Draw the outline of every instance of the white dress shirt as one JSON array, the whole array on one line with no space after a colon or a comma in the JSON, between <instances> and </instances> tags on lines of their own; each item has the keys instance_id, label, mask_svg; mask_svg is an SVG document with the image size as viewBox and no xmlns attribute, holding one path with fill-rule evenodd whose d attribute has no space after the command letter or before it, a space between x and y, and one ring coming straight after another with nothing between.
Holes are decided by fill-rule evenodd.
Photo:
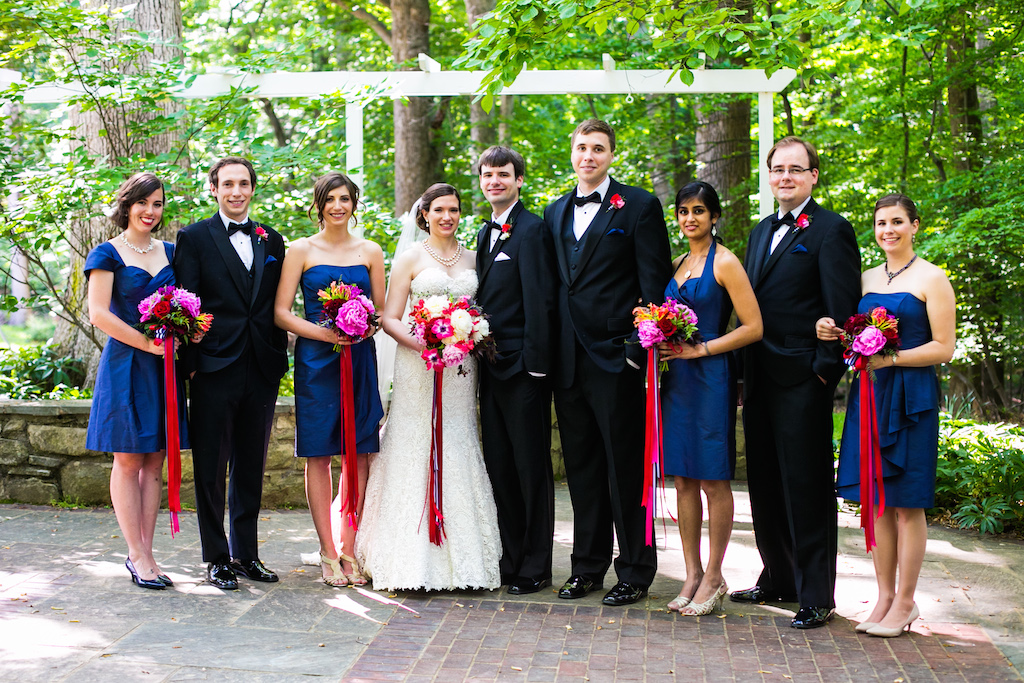
<instances>
[{"instance_id":1,"label":"white dress shirt","mask_svg":"<svg viewBox=\"0 0 1024 683\"><path fill-rule=\"evenodd\" d=\"M776 248L783 238L792 228L792 226L786 225L781 225L775 232L772 237L769 254L773 253ZM791 215L794 219L800 215L802 211L810 201L811 197L809 195L795 210L785 213L780 209L777 215L780 220L786 215Z\"/></svg>"},{"instance_id":2,"label":"white dress shirt","mask_svg":"<svg viewBox=\"0 0 1024 683\"><path fill-rule=\"evenodd\" d=\"M597 214L601 207L600 203L588 203L581 206L574 206L574 216L573 231L577 241L581 239ZM596 189L603 201L610 186L610 176L606 176L601 184ZM575 196L579 197L588 196L581 193L578 185Z\"/></svg>"},{"instance_id":3,"label":"white dress shirt","mask_svg":"<svg viewBox=\"0 0 1024 683\"><path fill-rule=\"evenodd\" d=\"M239 257L246 270L251 270L253 265L254 255L252 241L250 236L241 231L237 231L229 236L229 241ZM227 218L222 212L217 211L227 231L229 224L235 222ZM244 223L250 219L247 215L240 223Z\"/></svg>"},{"instance_id":4,"label":"white dress shirt","mask_svg":"<svg viewBox=\"0 0 1024 683\"><path fill-rule=\"evenodd\" d=\"M491 220L496 223L498 227L493 227L490 229L489 242L489 251L493 251L496 242L501 234L501 230L500 226L507 222L512 211L518 202L517 200L504 211L500 216L495 216L492 212Z\"/></svg>"}]
</instances>

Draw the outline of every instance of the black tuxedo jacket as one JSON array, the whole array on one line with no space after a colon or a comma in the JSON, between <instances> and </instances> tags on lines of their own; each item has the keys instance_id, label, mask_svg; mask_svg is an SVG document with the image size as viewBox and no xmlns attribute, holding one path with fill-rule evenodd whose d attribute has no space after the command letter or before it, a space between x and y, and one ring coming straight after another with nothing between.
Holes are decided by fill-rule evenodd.
<instances>
[{"instance_id":1,"label":"black tuxedo jacket","mask_svg":"<svg viewBox=\"0 0 1024 683\"><path fill-rule=\"evenodd\" d=\"M203 309L214 317L210 330L198 345L187 345L182 364L186 371L213 372L224 368L236 361L250 349L261 372L272 383L278 382L288 368L286 332L274 326L274 302L285 252L283 238L275 231L262 225L268 236L257 242L256 235L252 234L254 256L252 274L248 273L230 242L225 227L217 213L210 218L190 225L179 231L173 265L178 284L200 296Z\"/></svg>"},{"instance_id":2,"label":"black tuxedo jacket","mask_svg":"<svg viewBox=\"0 0 1024 683\"><path fill-rule=\"evenodd\" d=\"M642 367L645 352L639 345L632 312L637 305L664 301L664 287L671 276L670 248L662 206L655 196L639 188L624 185L612 179L599 211L579 242L573 243L572 232L575 188L547 207L543 215L555 246L559 278L558 297L560 363L556 386L567 387L573 383L577 339L597 366L610 373L617 373L625 369L627 356ZM618 194L625 203L620 209L613 208L609 199Z\"/></svg>"},{"instance_id":3,"label":"black tuxedo jacket","mask_svg":"<svg viewBox=\"0 0 1024 683\"><path fill-rule=\"evenodd\" d=\"M481 363L483 368L499 379L506 379L521 371L549 374L553 371L555 349L553 333L556 278L551 236L541 219L525 209L521 202L517 202L507 220L512 227L507 240L498 239L491 251L489 228L479 230L477 248L477 268L479 283L476 298L489 318L490 327L497 346L497 357L494 363Z\"/></svg>"},{"instance_id":4,"label":"black tuxedo jacket","mask_svg":"<svg viewBox=\"0 0 1024 683\"><path fill-rule=\"evenodd\" d=\"M749 380L755 367L781 386L793 386L818 374L831 385L837 384L846 369L839 342L818 342L814 329L816 321L823 316L833 317L840 326L855 312L860 296L860 256L853 228L847 220L835 213L819 207L812 198L801 212L809 215L810 223L805 229L791 229L769 256L768 251L772 235L772 215L765 218L751 231L745 261L745 268L753 286L764 324L764 333L761 341L746 347L744 354L745 393L754 390Z\"/></svg>"}]
</instances>

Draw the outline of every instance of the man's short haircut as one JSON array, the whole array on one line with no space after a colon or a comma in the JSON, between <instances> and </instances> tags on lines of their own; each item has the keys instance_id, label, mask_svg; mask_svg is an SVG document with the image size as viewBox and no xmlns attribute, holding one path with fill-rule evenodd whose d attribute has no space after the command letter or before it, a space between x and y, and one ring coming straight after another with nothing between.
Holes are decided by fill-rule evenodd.
<instances>
[{"instance_id":1,"label":"man's short haircut","mask_svg":"<svg viewBox=\"0 0 1024 683\"><path fill-rule=\"evenodd\" d=\"M218 187L218 178L220 169L226 166L236 164L245 166L249 172L251 184L255 189L257 182L256 173L252 164L249 160L242 157L234 156L230 156L219 159L211 167L209 173L209 182L214 188Z\"/></svg>"},{"instance_id":2,"label":"man's short haircut","mask_svg":"<svg viewBox=\"0 0 1024 683\"><path fill-rule=\"evenodd\" d=\"M574 147L576 136L580 134L603 133L608 137L610 146L610 151L614 153L616 144L614 129L608 123L599 119L588 119L578 124L572 135L571 142L571 147Z\"/></svg>"},{"instance_id":3,"label":"man's short haircut","mask_svg":"<svg viewBox=\"0 0 1024 683\"><path fill-rule=\"evenodd\" d=\"M511 148L503 146L491 146L482 153L479 158L476 165L476 171L479 177L482 173L482 169L485 165L490 167L497 168L503 167L509 164L513 164L514 174L516 178L525 177L525 161L521 154Z\"/></svg>"},{"instance_id":4,"label":"man's short haircut","mask_svg":"<svg viewBox=\"0 0 1024 683\"><path fill-rule=\"evenodd\" d=\"M767 155L766 164L769 169L772 168L772 163L773 157L777 149L790 146L797 145L803 146L807 153L809 160L809 169L819 169L819 159L817 151L812 144L796 136L787 136L776 142Z\"/></svg>"}]
</instances>

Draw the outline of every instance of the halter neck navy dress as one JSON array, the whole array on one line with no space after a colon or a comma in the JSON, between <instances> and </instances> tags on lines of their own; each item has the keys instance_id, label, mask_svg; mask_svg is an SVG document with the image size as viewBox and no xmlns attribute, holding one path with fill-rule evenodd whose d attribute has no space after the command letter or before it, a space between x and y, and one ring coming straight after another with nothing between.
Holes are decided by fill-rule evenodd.
<instances>
[{"instance_id":1,"label":"halter neck navy dress","mask_svg":"<svg viewBox=\"0 0 1024 683\"><path fill-rule=\"evenodd\" d=\"M338 455L343 451L341 441L340 354L333 350L333 344L300 337L296 340L294 370L296 421L296 456L311 457ZM379 449L378 424L383 416L383 409L378 389L375 345L370 339L351 345L357 448L357 453L376 453ZM357 286L369 297L371 289L369 270L363 265L342 266L323 264L306 269L301 277L305 316L308 321L318 323L323 309L318 297L318 291L327 287L334 281Z\"/></svg>"},{"instance_id":2,"label":"halter neck navy dress","mask_svg":"<svg viewBox=\"0 0 1024 683\"><path fill-rule=\"evenodd\" d=\"M166 449L164 398L164 379L163 358L137 349L110 338L104 348L98 368L86 438L86 447L93 451L131 453L151 453ZM169 263L155 275L139 267L125 265L115 247L106 241L87 254L83 270L87 278L93 269L113 272L114 280L111 294L110 311L131 327L139 322L138 303L162 287L176 284L171 264L174 245L161 241ZM178 371L179 427L181 449L189 448L185 406L184 375Z\"/></svg>"},{"instance_id":3,"label":"halter neck navy dress","mask_svg":"<svg viewBox=\"0 0 1024 683\"><path fill-rule=\"evenodd\" d=\"M661 393L665 474L703 480L731 480L734 475L736 454L735 439L736 409L735 372L732 354L727 353L690 360L677 359L668 361L669 369L661 377ZM732 310L731 300L726 290L715 279L713 269L716 244L713 240L701 275L677 285L674 275L665 289L665 295L690 307L697 315L699 329L704 341L716 339L725 333Z\"/></svg>"},{"instance_id":4,"label":"halter neck navy dress","mask_svg":"<svg viewBox=\"0 0 1024 683\"><path fill-rule=\"evenodd\" d=\"M939 423L938 416L939 389L937 376L934 366L922 367L889 367L876 370L875 395L886 507L929 508L934 505ZM894 293L867 293L860 301L858 312L865 313L881 305L898 318L901 348L908 349L923 345L932 339L926 304L907 292ZM855 380L852 385L843 431L837 477L837 492L845 500L860 501L859 380Z\"/></svg>"}]
</instances>

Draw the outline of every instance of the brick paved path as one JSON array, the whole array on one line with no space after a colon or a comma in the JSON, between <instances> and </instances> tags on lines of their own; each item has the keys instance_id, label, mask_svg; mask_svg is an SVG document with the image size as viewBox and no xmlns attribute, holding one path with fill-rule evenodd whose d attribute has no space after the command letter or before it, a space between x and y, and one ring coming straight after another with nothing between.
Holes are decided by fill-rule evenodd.
<instances>
[{"instance_id":1,"label":"brick paved path","mask_svg":"<svg viewBox=\"0 0 1024 683\"><path fill-rule=\"evenodd\" d=\"M1003 656L977 626L917 623L911 635L889 640L856 634L852 623L839 617L826 628L802 631L791 628L789 616L718 614L697 619L641 608L626 609L528 602L410 595L403 603L416 612L399 610L348 671L345 681L557 681L794 681L963 681L971 683L1021 680Z\"/></svg>"}]
</instances>

